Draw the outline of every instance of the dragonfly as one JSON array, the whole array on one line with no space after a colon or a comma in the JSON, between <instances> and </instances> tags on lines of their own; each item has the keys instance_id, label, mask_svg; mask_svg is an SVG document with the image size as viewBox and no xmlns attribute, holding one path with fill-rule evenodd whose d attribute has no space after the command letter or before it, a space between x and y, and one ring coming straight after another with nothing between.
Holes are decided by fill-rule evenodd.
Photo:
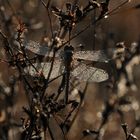
<instances>
[{"instance_id":1,"label":"dragonfly","mask_svg":"<svg viewBox=\"0 0 140 140\"><path fill-rule=\"evenodd\" d=\"M53 67L51 71L50 79L52 79L64 73L66 69L66 67L70 67L70 75L80 81L97 82L101 82L106 80L109 78L108 74L105 70L93 67L94 66L90 66L84 63L84 60L100 62L104 62L106 63L111 59L107 58L107 57L103 51L74 51L73 47L67 46L67 48L65 47L63 51L57 51L53 64ZM30 40L27 44L26 42L25 48L38 55L46 56L48 57L52 57L53 55L53 51L50 51L48 47L40 45L41 44ZM36 63L32 64L35 66L31 66L25 69L30 73L28 74L34 75L38 73L36 72L42 71L46 79L48 76L51 65L51 62L42 62L40 63ZM69 58L72 60L68 60L67 56L69 56L70 54L72 58ZM67 64L66 60L67 61L71 61L69 63L70 66L66 66Z\"/></svg>"},{"instance_id":2,"label":"dragonfly","mask_svg":"<svg viewBox=\"0 0 140 140\"><path fill-rule=\"evenodd\" d=\"M125 51L125 48L111 48L107 50L100 50L94 51L88 50L86 51L82 50L78 51L74 51L74 48L71 46L66 46L63 51L61 50L57 51L56 55L55 56L53 67L51 71L50 79L52 79L56 77L65 73L66 68L69 67L71 77L73 77L79 80L79 81L96 82L101 82L105 81L110 78L109 77L108 73L104 70L99 68L97 68L88 64L84 63L85 61L96 62L108 63L112 58L114 55L122 53ZM38 55L46 56L49 57L53 57L53 53L55 53L48 48L50 47L39 45L41 44L31 40L25 43L25 49L26 49ZM26 72L28 69L28 71L31 75L35 75L37 72L42 71L46 79L48 76L51 65L51 62L42 62L40 63L34 63L34 67L30 66L31 67L26 68ZM66 61L70 61L69 64L69 66L66 66L68 62ZM108 56L107 56L107 52L112 55ZM70 55L70 59L66 57Z\"/></svg>"},{"instance_id":3,"label":"dragonfly","mask_svg":"<svg viewBox=\"0 0 140 140\"><path fill-rule=\"evenodd\" d=\"M33 66L30 66L25 69L25 71L34 76L36 74L40 71L42 72L46 79L47 78L53 79L55 78L62 75L65 81L66 86L66 90L65 96L66 94L65 103L69 102L68 101L69 83L70 78L73 77L80 81L93 82L101 82L105 81L109 79L109 75L105 70L98 68L97 68L86 63L85 62L85 61L94 62L92 61L98 62L102 62L107 63L112 59L108 57L107 56L104 50L92 51L81 51L83 50L78 51L74 51L74 47L72 45L68 45L64 46L64 50L61 50L57 51L56 55L53 54L55 53L48 48L50 47L43 46L36 42L31 40L27 42L26 41L25 48L26 49L38 55L47 56L47 57L51 57L55 56L53 61L53 66L51 61L49 62L34 63ZM124 48L119 49L111 48L109 49L112 54L120 53L124 52ZM51 74L50 72L51 70Z\"/></svg>"}]
</instances>

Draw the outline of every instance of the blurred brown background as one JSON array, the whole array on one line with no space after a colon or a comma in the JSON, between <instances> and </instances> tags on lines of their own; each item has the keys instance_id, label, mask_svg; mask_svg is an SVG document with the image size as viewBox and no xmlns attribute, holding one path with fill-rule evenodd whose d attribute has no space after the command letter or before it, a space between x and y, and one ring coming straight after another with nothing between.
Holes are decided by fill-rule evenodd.
<instances>
[{"instance_id":1,"label":"blurred brown background","mask_svg":"<svg viewBox=\"0 0 140 140\"><path fill-rule=\"evenodd\" d=\"M127 4L116 11L117 13L108 17L107 19L104 19L97 23L96 27L93 26L70 42L75 45L84 44L85 48L90 50L94 47L96 50L99 49L111 47L115 47L115 44L118 42L124 41L128 48L132 42L136 42L140 40L140 8L132 8L139 4L140 4L140 0L133 0ZM98 83L90 83L87 91L85 97L84 103L81 108L76 120L68 136L69 140L80 140L82 137L82 131L86 129L97 130L100 124L100 113L103 109L105 101L110 97L112 93L110 93L106 87L107 82L96 84ZM14 9L19 15L26 24L28 30L26 38L37 41L41 41L42 36L45 34L50 36L50 29L48 21L49 20L47 14L46 10L42 4L37 0L9 0ZM119 115L115 112L110 116L109 121L105 127L106 128L104 133L103 140L124 140L125 136L123 131L121 127L121 121ZM15 108L16 109L12 110L15 118L19 111L20 112L22 106L26 104L24 95L21 91L21 95L17 95ZM1 79L3 81L8 82L9 75L11 75L9 68L6 64L0 63ZM125 111L125 120L131 130L135 124L135 119L133 114L133 110ZM91 21L94 17L94 13L92 11L87 18L83 21L74 29L74 33L80 30ZM71 0L52 0L51 5L56 6L60 8L65 8L65 2L71 2ZM140 78L139 67L138 65L134 71L134 76L137 88L140 89L140 82L139 84ZM113 9L122 2L125 0L110 0L109 10ZM53 23L53 29L57 31L58 25L59 27L58 20L55 16L51 16ZM139 91L134 91L130 90L130 95L133 95L137 100L139 104L140 101ZM11 10L7 4L6 0L0 0L0 3L4 4L7 8L6 10L7 14L11 15ZM80 0L79 2L81 6L86 4L88 0ZM94 139L90 136L84 138L84 140L91 140ZM139 128L136 133L136 136L140 139ZM93 43L94 37L94 33L93 35L94 29L96 32L96 37ZM84 87L85 83L81 83L79 89ZM57 84L55 82L52 86L52 90ZM21 87L20 82L18 89L22 90L22 85ZM138 107L138 111L140 114L140 110ZM29 18L31 22L29 23Z\"/></svg>"}]
</instances>

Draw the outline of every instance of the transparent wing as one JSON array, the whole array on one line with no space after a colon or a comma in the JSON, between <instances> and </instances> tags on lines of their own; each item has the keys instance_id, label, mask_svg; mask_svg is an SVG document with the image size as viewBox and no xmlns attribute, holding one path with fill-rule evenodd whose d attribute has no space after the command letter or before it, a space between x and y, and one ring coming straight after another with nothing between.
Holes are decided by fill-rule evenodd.
<instances>
[{"instance_id":1,"label":"transparent wing","mask_svg":"<svg viewBox=\"0 0 140 140\"><path fill-rule=\"evenodd\" d=\"M43 46L38 43L34 41L30 40L31 41L27 41L24 43L25 49L29 50L34 53L39 55L52 57L53 55L53 51L51 50L50 49L48 46ZM62 52L58 51L57 52L55 55L55 57L59 57L61 54L60 53Z\"/></svg>"},{"instance_id":2,"label":"transparent wing","mask_svg":"<svg viewBox=\"0 0 140 140\"><path fill-rule=\"evenodd\" d=\"M43 46L36 42L31 40L24 42L25 49L29 50L34 53L37 54L45 56L46 54L51 53L52 54L52 52L50 52L49 48L47 46Z\"/></svg>"},{"instance_id":3,"label":"transparent wing","mask_svg":"<svg viewBox=\"0 0 140 140\"><path fill-rule=\"evenodd\" d=\"M33 66L29 66L24 69L25 73L26 73L33 76L38 75L40 73L42 73L45 77L46 78L47 78L51 67L51 62L47 62L43 63L33 63ZM56 78L57 76L61 75L61 74L63 71L62 67L61 62L57 60L57 62L55 59L51 73L50 79Z\"/></svg>"},{"instance_id":4,"label":"transparent wing","mask_svg":"<svg viewBox=\"0 0 140 140\"><path fill-rule=\"evenodd\" d=\"M100 50L98 51L79 51L74 53L74 58L79 59L87 60L91 61L95 61L104 62L109 61L109 57L108 59L107 56L104 51Z\"/></svg>"},{"instance_id":5,"label":"transparent wing","mask_svg":"<svg viewBox=\"0 0 140 140\"><path fill-rule=\"evenodd\" d=\"M109 48L106 50L91 51L79 51L75 52L73 57L77 59L87 60L92 61L104 62L106 63L114 57L114 55L118 54L119 53L123 53L125 50L125 48Z\"/></svg>"},{"instance_id":6,"label":"transparent wing","mask_svg":"<svg viewBox=\"0 0 140 140\"><path fill-rule=\"evenodd\" d=\"M83 64L79 64L71 73L71 75L75 77L77 79L81 81L96 82L101 82L107 80L109 77L107 72L102 69L97 68L88 66L87 65L82 63Z\"/></svg>"}]
</instances>

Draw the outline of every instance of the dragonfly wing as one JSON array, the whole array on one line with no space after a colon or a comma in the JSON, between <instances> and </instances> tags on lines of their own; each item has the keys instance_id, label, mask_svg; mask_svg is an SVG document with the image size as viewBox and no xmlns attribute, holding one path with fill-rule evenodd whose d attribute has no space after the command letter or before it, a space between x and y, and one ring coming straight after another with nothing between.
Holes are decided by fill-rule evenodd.
<instances>
[{"instance_id":1,"label":"dragonfly wing","mask_svg":"<svg viewBox=\"0 0 140 140\"><path fill-rule=\"evenodd\" d=\"M124 53L125 49L126 48L109 48L105 50L90 51L78 51L74 53L74 58L79 59L91 61L95 61L108 63L112 58L113 60L114 55L118 54L119 53Z\"/></svg>"},{"instance_id":2,"label":"dragonfly wing","mask_svg":"<svg viewBox=\"0 0 140 140\"><path fill-rule=\"evenodd\" d=\"M33 63L33 66L29 66L24 69L25 73L26 73L33 76L38 75L42 73L45 77L46 78L47 78L50 71L51 66L51 62L47 62L43 63ZM60 70L61 68L62 70L62 66L60 61L54 61L54 62L51 73L50 78L51 79L55 78L60 75L62 74Z\"/></svg>"},{"instance_id":3,"label":"dragonfly wing","mask_svg":"<svg viewBox=\"0 0 140 140\"><path fill-rule=\"evenodd\" d=\"M80 64L71 72L72 76L73 76L77 79L81 81L96 82L101 82L107 80L109 78L108 74L105 70L89 66L88 66L85 64Z\"/></svg>"},{"instance_id":4,"label":"dragonfly wing","mask_svg":"<svg viewBox=\"0 0 140 140\"><path fill-rule=\"evenodd\" d=\"M79 59L92 61L107 62L110 60L107 56L103 50L98 50L100 51L79 51L74 53L74 58Z\"/></svg>"},{"instance_id":5,"label":"dragonfly wing","mask_svg":"<svg viewBox=\"0 0 140 140\"><path fill-rule=\"evenodd\" d=\"M34 41L30 40L31 41L27 41L24 43L25 49L29 50L34 53L37 54L45 56L48 52L50 52L48 47L44 46L42 46L38 43Z\"/></svg>"},{"instance_id":6,"label":"dragonfly wing","mask_svg":"<svg viewBox=\"0 0 140 140\"><path fill-rule=\"evenodd\" d=\"M24 43L25 49L29 50L34 53L39 55L53 57L54 52L51 50L50 49L48 46L43 46L38 43L34 41L30 40L31 41L26 41L26 43ZM61 52L62 51L57 51L57 54L56 52L55 57L59 57Z\"/></svg>"}]
</instances>

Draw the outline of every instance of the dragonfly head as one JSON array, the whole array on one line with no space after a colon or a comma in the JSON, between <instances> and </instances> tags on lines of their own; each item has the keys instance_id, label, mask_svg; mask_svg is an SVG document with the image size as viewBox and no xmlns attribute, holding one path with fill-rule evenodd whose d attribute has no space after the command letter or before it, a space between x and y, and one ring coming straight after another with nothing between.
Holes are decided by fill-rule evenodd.
<instances>
[{"instance_id":1,"label":"dragonfly head","mask_svg":"<svg viewBox=\"0 0 140 140\"><path fill-rule=\"evenodd\" d=\"M67 52L73 52L74 50L73 46L71 45L67 45L64 47L64 51Z\"/></svg>"}]
</instances>

